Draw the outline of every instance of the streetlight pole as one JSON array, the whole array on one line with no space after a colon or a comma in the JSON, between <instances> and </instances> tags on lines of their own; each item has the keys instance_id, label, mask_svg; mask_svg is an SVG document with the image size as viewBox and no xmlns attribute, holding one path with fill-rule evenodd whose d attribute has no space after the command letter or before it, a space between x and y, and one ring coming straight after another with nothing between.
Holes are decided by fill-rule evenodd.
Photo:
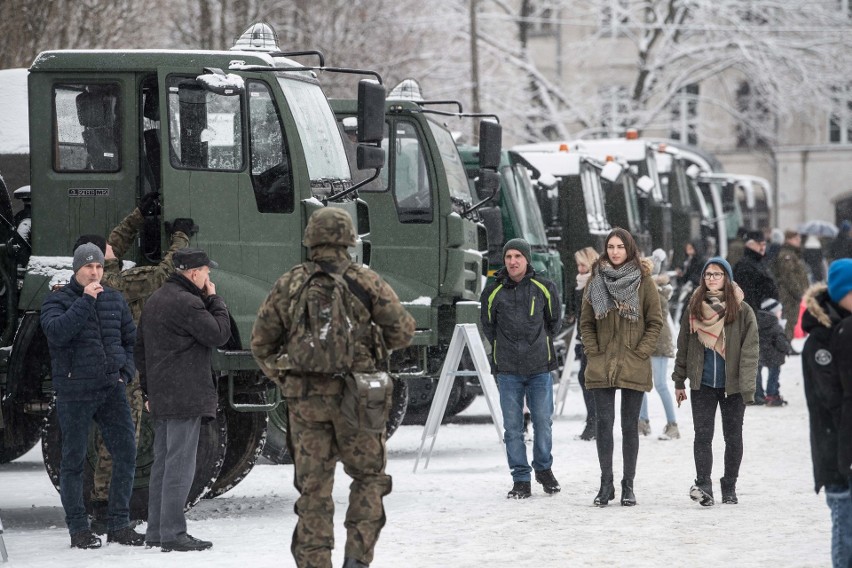
<instances>
[{"instance_id":1,"label":"streetlight pole","mask_svg":"<svg viewBox=\"0 0 852 568\"><path fill-rule=\"evenodd\" d=\"M477 28L477 0L469 0L470 20L470 40L471 62L472 98L473 112L480 113L479 72L478 44L477 37L478 33ZM472 121L473 138L473 144L478 144L478 130L476 121Z\"/></svg>"}]
</instances>

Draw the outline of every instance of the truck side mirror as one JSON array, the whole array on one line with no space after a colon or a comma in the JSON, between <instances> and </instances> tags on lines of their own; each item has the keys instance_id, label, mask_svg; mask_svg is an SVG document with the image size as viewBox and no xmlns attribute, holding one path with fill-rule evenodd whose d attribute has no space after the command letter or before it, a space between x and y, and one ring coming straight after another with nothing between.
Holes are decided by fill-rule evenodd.
<instances>
[{"instance_id":1,"label":"truck side mirror","mask_svg":"<svg viewBox=\"0 0 852 568\"><path fill-rule=\"evenodd\" d=\"M654 189L655 185L651 178L649 176L643 175L636 182L636 186L646 194L650 194L653 189Z\"/></svg>"},{"instance_id":2,"label":"truck side mirror","mask_svg":"<svg viewBox=\"0 0 852 568\"><path fill-rule=\"evenodd\" d=\"M497 172L487 169L481 169L475 183L477 193L485 201L495 200L499 198L501 177Z\"/></svg>"},{"instance_id":3,"label":"truck side mirror","mask_svg":"<svg viewBox=\"0 0 852 568\"><path fill-rule=\"evenodd\" d=\"M479 167L493 170L499 168L502 146L502 127L496 122L484 120L480 122L479 149Z\"/></svg>"},{"instance_id":4,"label":"truck side mirror","mask_svg":"<svg viewBox=\"0 0 852 568\"><path fill-rule=\"evenodd\" d=\"M612 183L615 183L623 172L623 167L615 162L607 162L602 169L600 175L601 178Z\"/></svg>"},{"instance_id":5,"label":"truck side mirror","mask_svg":"<svg viewBox=\"0 0 852 568\"><path fill-rule=\"evenodd\" d=\"M383 140L385 116L385 90L383 85L370 80L361 80L358 86L357 125L357 139L358 143L380 144Z\"/></svg>"},{"instance_id":6,"label":"truck side mirror","mask_svg":"<svg viewBox=\"0 0 852 568\"><path fill-rule=\"evenodd\" d=\"M358 170L362 170L379 169L384 167L385 159L385 150L382 148L365 144L358 144L356 152L356 164Z\"/></svg>"}]
</instances>

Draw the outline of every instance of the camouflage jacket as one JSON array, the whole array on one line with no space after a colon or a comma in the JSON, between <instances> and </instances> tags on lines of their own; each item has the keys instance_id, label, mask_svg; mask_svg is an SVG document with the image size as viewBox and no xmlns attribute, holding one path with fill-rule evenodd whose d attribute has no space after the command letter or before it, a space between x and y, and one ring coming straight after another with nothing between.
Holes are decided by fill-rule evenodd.
<instances>
[{"instance_id":1,"label":"camouflage jacket","mask_svg":"<svg viewBox=\"0 0 852 568\"><path fill-rule=\"evenodd\" d=\"M121 292L129 305L134 322L138 324L144 304L153 292L159 288L175 270L172 260L174 252L189 245L189 239L184 233L177 231L172 236L170 248L159 264L154 266L138 266L125 270L120 270L121 257L129 250L138 232L144 223L144 218L137 207L110 233L108 240L117 258L105 261L102 283Z\"/></svg>"},{"instance_id":2,"label":"camouflage jacket","mask_svg":"<svg viewBox=\"0 0 852 568\"><path fill-rule=\"evenodd\" d=\"M379 275L367 267L357 264L350 264L345 273L346 277L353 279L366 296L354 302L355 328L356 343L353 370L357 372L371 372L376 370L376 366L390 351L406 347L414 336L415 320L401 304L395 292ZM296 396L308 392L298 377L279 377L278 361L287 342L290 327L289 310L293 295L300 289L305 272L294 268L280 277L261 306L252 330L251 347L254 358L265 375L282 386L285 396ZM328 245L311 248L311 260L332 271L348 259L346 247ZM312 381L315 394L334 394L324 390L322 381Z\"/></svg>"},{"instance_id":3,"label":"camouflage jacket","mask_svg":"<svg viewBox=\"0 0 852 568\"><path fill-rule=\"evenodd\" d=\"M779 300L784 307L798 306L809 285L806 266L801 258L801 254L798 248L785 243L781 248L774 262L772 267L779 290ZM790 314L785 309L784 318L797 317L798 313Z\"/></svg>"}]
</instances>

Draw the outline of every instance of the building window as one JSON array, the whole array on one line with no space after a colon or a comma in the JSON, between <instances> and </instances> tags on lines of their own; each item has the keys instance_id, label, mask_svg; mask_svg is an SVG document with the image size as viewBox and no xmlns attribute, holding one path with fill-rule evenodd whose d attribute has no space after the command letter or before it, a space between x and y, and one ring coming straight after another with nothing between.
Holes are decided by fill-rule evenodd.
<instances>
[{"instance_id":1,"label":"building window","mask_svg":"<svg viewBox=\"0 0 852 568\"><path fill-rule=\"evenodd\" d=\"M679 140L694 145L698 144L697 128L698 118L698 109L699 87L698 83L693 83L679 90L675 96L671 104L671 118L672 128L670 137L675 140Z\"/></svg>"},{"instance_id":2,"label":"building window","mask_svg":"<svg viewBox=\"0 0 852 568\"><path fill-rule=\"evenodd\" d=\"M834 87L834 92L832 110L829 119L829 142L834 143L847 144L852 143L852 83L843 87Z\"/></svg>"},{"instance_id":3,"label":"building window","mask_svg":"<svg viewBox=\"0 0 852 568\"><path fill-rule=\"evenodd\" d=\"M625 34L626 29L629 19L629 0L603 0L599 14L599 24L601 32L606 36L613 37L617 37Z\"/></svg>"},{"instance_id":4,"label":"building window","mask_svg":"<svg viewBox=\"0 0 852 568\"><path fill-rule=\"evenodd\" d=\"M739 115L736 126L737 148L766 148L770 146L769 140L774 133L774 121L770 110L765 101L765 97L747 81L742 81L736 93L736 102Z\"/></svg>"},{"instance_id":5,"label":"building window","mask_svg":"<svg viewBox=\"0 0 852 568\"><path fill-rule=\"evenodd\" d=\"M627 87L621 86L602 87L599 92L599 97L602 102L601 113L601 122L602 130L609 136L620 136L630 125L630 113L631 101L629 96Z\"/></svg>"}]
</instances>

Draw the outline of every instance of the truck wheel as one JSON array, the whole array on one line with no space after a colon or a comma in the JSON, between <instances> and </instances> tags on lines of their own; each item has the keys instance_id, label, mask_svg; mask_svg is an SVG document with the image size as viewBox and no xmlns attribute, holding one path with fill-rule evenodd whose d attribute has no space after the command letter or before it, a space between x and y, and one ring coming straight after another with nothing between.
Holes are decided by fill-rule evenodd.
<instances>
[{"instance_id":1,"label":"truck wheel","mask_svg":"<svg viewBox=\"0 0 852 568\"><path fill-rule=\"evenodd\" d=\"M5 428L0 431L0 464L8 463L25 454L36 445L39 439L43 420L41 416L27 414L12 405L4 402L2 412Z\"/></svg>"},{"instance_id":2,"label":"truck wheel","mask_svg":"<svg viewBox=\"0 0 852 568\"><path fill-rule=\"evenodd\" d=\"M217 414L216 420L203 421L199 438L195 475L185 507L186 511L199 502L205 492L216 480L223 464L227 442L227 424L224 412L220 408ZM136 520L147 520L149 479L153 460L153 423L148 413L143 413L142 422L137 458L136 473L130 505L130 518ZM45 420L42 435L42 450L46 470L56 490L60 489L59 475L62 451L61 434L56 409L54 404ZM83 494L87 509L91 513L90 497L93 484L94 468L97 461L97 454L95 449L96 425L92 422L89 435L89 447L83 473Z\"/></svg>"},{"instance_id":3,"label":"truck wheel","mask_svg":"<svg viewBox=\"0 0 852 568\"><path fill-rule=\"evenodd\" d=\"M474 401L478 393L465 385L464 390L459 398L458 402L452 409L448 409L445 416L454 416L466 410Z\"/></svg>"},{"instance_id":4,"label":"truck wheel","mask_svg":"<svg viewBox=\"0 0 852 568\"><path fill-rule=\"evenodd\" d=\"M282 401L275 409L269 413L269 425L266 443L263 449L263 456L274 463L279 464L292 464L293 461L286 443L287 423L287 409L286 402ZM392 399L392 405L386 425L387 439L389 439L403 422L407 411L409 398L407 381L392 376L394 384L394 391Z\"/></svg>"},{"instance_id":5,"label":"truck wheel","mask_svg":"<svg viewBox=\"0 0 852 568\"><path fill-rule=\"evenodd\" d=\"M402 422L405 425L425 425L439 380L440 379L408 379L409 396L408 407ZM445 412L442 421L452 416L451 410L457 406L464 390L464 377L456 377L449 395Z\"/></svg>"},{"instance_id":6,"label":"truck wheel","mask_svg":"<svg viewBox=\"0 0 852 568\"><path fill-rule=\"evenodd\" d=\"M267 414L262 412L242 412L235 410L224 402L224 414L227 421L227 431L228 435L227 448L221 470L217 479L209 491L204 495L205 499L215 498L225 493L237 485L247 476L254 466L263 449L266 440L267 426ZM263 395L257 395L253 398L262 399ZM251 401L260 404L262 400Z\"/></svg>"}]
</instances>

